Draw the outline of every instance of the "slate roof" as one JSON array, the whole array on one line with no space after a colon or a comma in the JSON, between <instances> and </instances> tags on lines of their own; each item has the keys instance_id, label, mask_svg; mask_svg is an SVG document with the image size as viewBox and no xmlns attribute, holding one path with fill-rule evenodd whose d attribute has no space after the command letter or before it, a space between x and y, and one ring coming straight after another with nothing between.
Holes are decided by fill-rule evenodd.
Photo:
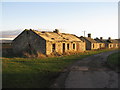
<instances>
[{"instance_id":1,"label":"slate roof","mask_svg":"<svg viewBox=\"0 0 120 90\"><path fill-rule=\"evenodd\" d=\"M99 43L118 43L118 40L114 39L109 40L107 39L101 39L103 40L99 39L94 39Z\"/></svg>"},{"instance_id":2,"label":"slate roof","mask_svg":"<svg viewBox=\"0 0 120 90\"><path fill-rule=\"evenodd\" d=\"M94 38L86 37L81 36L80 39L83 38L86 40L87 40L92 43L96 43L98 42L93 39Z\"/></svg>"},{"instance_id":3,"label":"slate roof","mask_svg":"<svg viewBox=\"0 0 120 90\"><path fill-rule=\"evenodd\" d=\"M107 43L107 41L106 40L102 40L97 38L93 40L97 41L99 43Z\"/></svg>"},{"instance_id":4,"label":"slate roof","mask_svg":"<svg viewBox=\"0 0 120 90\"><path fill-rule=\"evenodd\" d=\"M47 32L43 31L45 32L35 30L31 30L46 40L51 41L81 41L82 42L78 37L72 34L61 33L51 32Z\"/></svg>"},{"instance_id":5,"label":"slate roof","mask_svg":"<svg viewBox=\"0 0 120 90\"><path fill-rule=\"evenodd\" d=\"M118 43L118 41L114 39L110 39L112 40L108 40L108 42L113 43Z\"/></svg>"}]
</instances>

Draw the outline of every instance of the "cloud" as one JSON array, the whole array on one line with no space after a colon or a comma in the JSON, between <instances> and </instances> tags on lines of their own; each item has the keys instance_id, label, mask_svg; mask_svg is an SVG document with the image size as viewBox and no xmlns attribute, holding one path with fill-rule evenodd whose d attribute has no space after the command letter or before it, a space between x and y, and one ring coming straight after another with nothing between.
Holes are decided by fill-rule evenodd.
<instances>
[{"instance_id":1,"label":"cloud","mask_svg":"<svg viewBox=\"0 0 120 90\"><path fill-rule=\"evenodd\" d=\"M12 30L14 31L8 30L10 31L0 31L1 34L2 32L2 35L0 35L0 38L14 38L22 32L21 30Z\"/></svg>"}]
</instances>

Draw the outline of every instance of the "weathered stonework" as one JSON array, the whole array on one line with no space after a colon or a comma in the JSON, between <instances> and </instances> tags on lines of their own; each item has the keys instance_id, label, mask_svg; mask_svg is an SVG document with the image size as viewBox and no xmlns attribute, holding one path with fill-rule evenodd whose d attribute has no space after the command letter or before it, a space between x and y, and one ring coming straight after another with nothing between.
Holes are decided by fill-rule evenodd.
<instances>
[{"instance_id":1,"label":"weathered stonework","mask_svg":"<svg viewBox=\"0 0 120 90\"><path fill-rule=\"evenodd\" d=\"M86 43L86 50L92 50L99 49L99 43L98 43L93 39L91 38L91 34L88 34L89 37L85 37L81 36L80 39Z\"/></svg>"},{"instance_id":2,"label":"weathered stonework","mask_svg":"<svg viewBox=\"0 0 120 90\"><path fill-rule=\"evenodd\" d=\"M58 32L58 30L53 32L41 32L34 30L24 30L19 36L14 39L12 44L13 46L13 50L15 54L23 53L27 53L25 52L32 54L43 53L41 54L50 55L52 53L60 53L60 54L68 52L82 52L86 50L85 46L85 42L81 41L77 36L71 34L67 34Z\"/></svg>"}]
</instances>

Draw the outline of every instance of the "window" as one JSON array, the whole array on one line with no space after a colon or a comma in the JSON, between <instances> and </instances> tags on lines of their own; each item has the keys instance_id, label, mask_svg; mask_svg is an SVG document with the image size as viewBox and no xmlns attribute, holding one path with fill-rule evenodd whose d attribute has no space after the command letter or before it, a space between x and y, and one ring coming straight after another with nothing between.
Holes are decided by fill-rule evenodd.
<instances>
[{"instance_id":1,"label":"window","mask_svg":"<svg viewBox=\"0 0 120 90\"><path fill-rule=\"evenodd\" d=\"M110 46L111 47L112 47L111 43Z\"/></svg>"},{"instance_id":2,"label":"window","mask_svg":"<svg viewBox=\"0 0 120 90\"><path fill-rule=\"evenodd\" d=\"M31 46L32 45L28 44L29 48L31 48Z\"/></svg>"},{"instance_id":3,"label":"window","mask_svg":"<svg viewBox=\"0 0 120 90\"><path fill-rule=\"evenodd\" d=\"M67 48L69 51L69 44L67 44Z\"/></svg>"},{"instance_id":4,"label":"window","mask_svg":"<svg viewBox=\"0 0 120 90\"><path fill-rule=\"evenodd\" d=\"M54 40L54 38L50 38L53 40Z\"/></svg>"},{"instance_id":5,"label":"window","mask_svg":"<svg viewBox=\"0 0 120 90\"><path fill-rule=\"evenodd\" d=\"M118 47L118 44L116 44L116 47Z\"/></svg>"},{"instance_id":6,"label":"window","mask_svg":"<svg viewBox=\"0 0 120 90\"><path fill-rule=\"evenodd\" d=\"M55 44L52 44L52 52L56 51L55 50Z\"/></svg>"},{"instance_id":7,"label":"window","mask_svg":"<svg viewBox=\"0 0 120 90\"><path fill-rule=\"evenodd\" d=\"M102 45L101 43L99 47L100 47L101 49Z\"/></svg>"},{"instance_id":8,"label":"window","mask_svg":"<svg viewBox=\"0 0 120 90\"><path fill-rule=\"evenodd\" d=\"M75 44L73 44L73 49L75 49Z\"/></svg>"}]
</instances>

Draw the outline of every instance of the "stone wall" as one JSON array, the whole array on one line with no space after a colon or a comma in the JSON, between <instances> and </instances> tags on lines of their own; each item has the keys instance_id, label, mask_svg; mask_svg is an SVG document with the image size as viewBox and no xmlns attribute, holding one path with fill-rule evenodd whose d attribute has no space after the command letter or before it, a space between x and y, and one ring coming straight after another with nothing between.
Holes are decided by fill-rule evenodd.
<instances>
[{"instance_id":1,"label":"stone wall","mask_svg":"<svg viewBox=\"0 0 120 90\"><path fill-rule=\"evenodd\" d=\"M21 54L28 46L27 47L28 40L27 33L28 32L24 31L14 39L12 43L13 51L14 54Z\"/></svg>"},{"instance_id":2,"label":"stone wall","mask_svg":"<svg viewBox=\"0 0 120 90\"><path fill-rule=\"evenodd\" d=\"M46 47L45 49L46 43L46 41L42 38L33 32L29 30L30 31L23 31L13 42L12 47L13 45L13 50L14 54L22 54L27 52L28 53L33 54L37 54L38 52L41 53L45 54L46 52Z\"/></svg>"},{"instance_id":3,"label":"stone wall","mask_svg":"<svg viewBox=\"0 0 120 90\"><path fill-rule=\"evenodd\" d=\"M99 49L101 49L105 48L105 43L99 43Z\"/></svg>"},{"instance_id":4,"label":"stone wall","mask_svg":"<svg viewBox=\"0 0 120 90\"><path fill-rule=\"evenodd\" d=\"M108 48L119 48L119 44L117 43L109 43L108 46Z\"/></svg>"},{"instance_id":5,"label":"stone wall","mask_svg":"<svg viewBox=\"0 0 120 90\"><path fill-rule=\"evenodd\" d=\"M99 49L99 43L91 43L91 48L92 50L97 49Z\"/></svg>"},{"instance_id":6,"label":"stone wall","mask_svg":"<svg viewBox=\"0 0 120 90\"><path fill-rule=\"evenodd\" d=\"M35 51L36 52L46 54L46 40L45 40L41 37L35 33L31 31L30 30L29 43Z\"/></svg>"},{"instance_id":7,"label":"stone wall","mask_svg":"<svg viewBox=\"0 0 120 90\"><path fill-rule=\"evenodd\" d=\"M52 44L55 44L55 52L60 53L61 54L65 52L81 52L87 50L85 49L85 43L84 42L70 42L70 41L66 42L65 41L62 42L62 41L59 41L57 42L58 41L50 42L50 41L48 41L46 42L46 53L48 56L50 54L53 53L53 50L52 50ZM63 48L63 44L65 44L65 47ZM64 50L63 50L64 49Z\"/></svg>"}]
</instances>

